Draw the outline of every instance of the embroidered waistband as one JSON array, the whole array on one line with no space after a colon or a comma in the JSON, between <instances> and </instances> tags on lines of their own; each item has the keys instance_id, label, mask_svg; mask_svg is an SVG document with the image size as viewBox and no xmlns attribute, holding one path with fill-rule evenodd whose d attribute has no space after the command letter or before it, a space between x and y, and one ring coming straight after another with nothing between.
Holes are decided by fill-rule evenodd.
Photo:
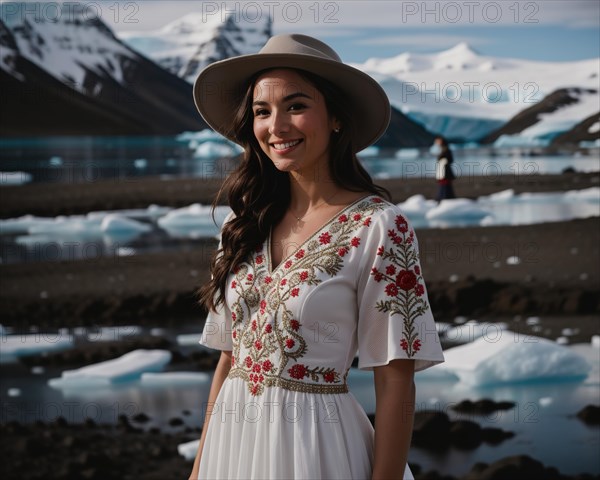
<instances>
[{"instance_id":1,"label":"embroidered waistband","mask_svg":"<svg viewBox=\"0 0 600 480\"><path fill-rule=\"evenodd\" d=\"M251 394L256 395L260 395L263 391L265 387L280 387L291 391L295 391L303 393L327 394L348 393L349 390L346 381L346 376L344 374L343 383L335 384L319 384L290 379L279 377L268 377L259 382L255 382L250 379L248 373L242 369L233 368L229 371L228 378L240 378L247 382Z\"/></svg>"}]
</instances>

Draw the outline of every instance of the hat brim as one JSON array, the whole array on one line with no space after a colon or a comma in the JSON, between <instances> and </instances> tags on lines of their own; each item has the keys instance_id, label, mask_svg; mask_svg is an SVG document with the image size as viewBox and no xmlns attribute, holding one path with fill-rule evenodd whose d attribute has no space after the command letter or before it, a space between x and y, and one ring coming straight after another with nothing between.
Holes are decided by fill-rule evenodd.
<instances>
[{"instance_id":1,"label":"hat brim","mask_svg":"<svg viewBox=\"0 0 600 480\"><path fill-rule=\"evenodd\" d=\"M371 77L358 69L337 61L319 58L312 55L281 53L259 53L239 56L212 63L202 70L194 83L193 94L196 107L207 124L216 131L235 142L231 129L233 118L250 79L254 74L262 70L274 68L293 68L309 71L329 81L341 89L353 106L353 115L357 120L355 142L357 152L374 143L385 131L389 124L391 113L389 100L381 86Z\"/></svg>"}]
</instances>

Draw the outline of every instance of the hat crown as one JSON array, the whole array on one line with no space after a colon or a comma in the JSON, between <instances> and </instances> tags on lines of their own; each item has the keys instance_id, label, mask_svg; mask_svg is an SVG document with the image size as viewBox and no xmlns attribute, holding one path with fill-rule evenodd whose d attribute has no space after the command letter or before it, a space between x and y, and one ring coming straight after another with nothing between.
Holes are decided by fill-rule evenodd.
<instances>
[{"instance_id":1,"label":"hat crown","mask_svg":"<svg viewBox=\"0 0 600 480\"><path fill-rule=\"evenodd\" d=\"M281 54L304 55L308 55L325 59L336 61L341 63L341 59L337 53L330 47L324 43L312 37L300 34L284 34L271 37L258 54Z\"/></svg>"}]
</instances>

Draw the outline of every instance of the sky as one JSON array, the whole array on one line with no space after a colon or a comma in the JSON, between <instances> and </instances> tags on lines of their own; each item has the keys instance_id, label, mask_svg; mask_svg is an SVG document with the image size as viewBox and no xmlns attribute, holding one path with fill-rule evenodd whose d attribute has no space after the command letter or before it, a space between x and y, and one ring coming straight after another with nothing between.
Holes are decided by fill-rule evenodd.
<instances>
[{"instance_id":1,"label":"sky","mask_svg":"<svg viewBox=\"0 0 600 480\"><path fill-rule=\"evenodd\" d=\"M118 33L152 31L188 13L201 13L207 22L227 12L250 21L256 21L271 14L274 34L296 32L315 36L330 44L346 62L362 62L371 57L390 57L404 52L431 53L448 49L461 42L466 42L482 55L545 61L573 61L600 57L600 0L498 0L494 1L466 0L413 1L399 0L371 1L361 0L315 1L260 0L256 1L163 1L155 0L121 1L78 1L95 8L102 20ZM45 2L47 10L58 2ZM11 2L1 1L3 8Z\"/></svg>"}]
</instances>

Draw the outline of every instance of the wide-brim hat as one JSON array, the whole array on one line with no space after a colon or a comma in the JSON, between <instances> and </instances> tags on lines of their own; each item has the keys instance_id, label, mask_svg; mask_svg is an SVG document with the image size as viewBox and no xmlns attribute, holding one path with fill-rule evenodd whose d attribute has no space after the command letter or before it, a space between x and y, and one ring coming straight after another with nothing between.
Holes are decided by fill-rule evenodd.
<instances>
[{"instance_id":1,"label":"wide-brim hat","mask_svg":"<svg viewBox=\"0 0 600 480\"><path fill-rule=\"evenodd\" d=\"M259 53L237 56L210 64L201 71L194 84L193 95L196 107L209 126L232 141L237 142L231 129L239 103L248 87L248 82L254 74L265 69L278 68L292 68L304 70L320 76L340 88L346 96L352 107L353 118L357 119L355 138L356 152L374 143L387 129L390 119L391 112L389 99L383 89L372 77L357 69L343 63L337 53L326 44L312 37L300 34L285 34L271 37Z\"/></svg>"}]
</instances>

